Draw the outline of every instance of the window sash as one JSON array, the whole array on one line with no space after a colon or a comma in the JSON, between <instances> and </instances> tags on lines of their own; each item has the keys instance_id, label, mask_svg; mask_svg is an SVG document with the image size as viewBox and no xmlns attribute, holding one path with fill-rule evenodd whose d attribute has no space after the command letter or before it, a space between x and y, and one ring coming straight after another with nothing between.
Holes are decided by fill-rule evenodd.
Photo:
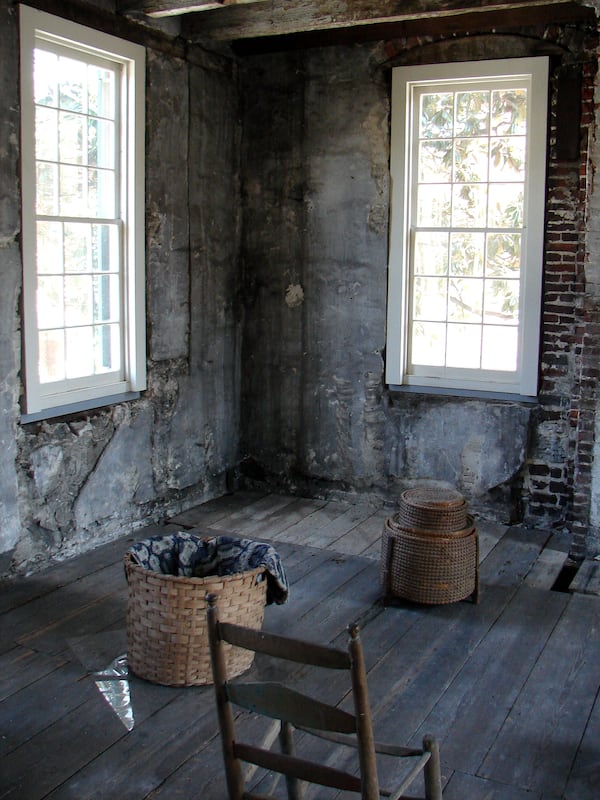
<instances>
[{"instance_id":1,"label":"window sash","mask_svg":"<svg viewBox=\"0 0 600 800\"><path fill-rule=\"evenodd\" d=\"M50 416L73 404L91 406L103 405L103 400L138 392L146 387L145 349L144 252L144 92L145 48L21 5L22 164L25 400L25 418ZM35 49L77 60L115 73L114 117L115 137L109 153L113 163L91 164L86 134L100 127L107 119L106 108L96 114L83 107L80 119L89 121L78 135L81 147L79 168L84 169L112 169L114 176L114 188L108 216L98 207L90 216L90 209L75 207L65 214L58 207L36 209L36 168L35 105L33 62ZM48 268L50 298L66 286L80 284L86 288L81 296L87 303L70 303L68 320L62 302L56 313L56 324L44 325L37 308L38 282L45 278L46 270L38 276L37 255L37 223L79 226L79 233L87 232L106 236L111 259L99 265L89 252L87 265L80 269L74 261L69 271L63 263L61 270ZM90 364L89 374L42 376L39 371L39 331L50 326L56 331L71 331L70 337ZM86 348L79 346L74 326L82 324L77 333L90 337L94 329L101 338L99 353L118 352L118 368L104 362L94 364ZM54 103L37 105L41 110L48 106L50 114L59 112L57 98ZM47 163L61 165L62 154L57 150ZM59 334L49 338L56 349ZM120 336L113 335L117 325L121 330Z\"/></svg>"},{"instance_id":2,"label":"window sash","mask_svg":"<svg viewBox=\"0 0 600 800\"><path fill-rule=\"evenodd\" d=\"M536 394L543 250L543 230L545 186L545 148L539 145L546 140L546 126L548 66L545 58L536 58L398 68L393 71L392 102L392 149L391 158L392 202L388 299L388 335L386 378L388 384L515 393L531 396ZM527 145L524 176L526 217L524 226L515 230L502 227L501 234L516 232L522 235L519 314L517 334L518 360L515 370L456 367L441 364L430 366L411 363L411 337L409 328L412 318L414 281L415 238L419 231L497 233L496 228L486 222L478 227L443 225L416 225L418 151L419 101L421 96L437 92L456 92L512 88L517 84L528 88Z\"/></svg>"}]
</instances>

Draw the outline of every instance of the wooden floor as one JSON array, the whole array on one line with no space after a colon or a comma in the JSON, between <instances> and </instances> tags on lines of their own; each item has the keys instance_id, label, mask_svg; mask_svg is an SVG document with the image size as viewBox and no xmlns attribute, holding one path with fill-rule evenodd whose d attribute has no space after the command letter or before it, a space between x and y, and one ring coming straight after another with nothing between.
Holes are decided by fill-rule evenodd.
<instances>
[{"instance_id":1,"label":"wooden floor","mask_svg":"<svg viewBox=\"0 0 600 800\"><path fill-rule=\"evenodd\" d=\"M390 511L369 506L239 492L185 513L163 526L154 526L34 576L1 584L0 602L0 798L70 800L220 800L226 796L211 686L179 689L154 685L134 677L102 683L96 672L107 669L126 651L124 625L127 596L121 556L132 541L166 530L223 531L273 542L282 557L292 587L288 604L267 607L264 628L318 641L344 643L346 625L356 619L361 623L377 737L416 744L427 731L440 739L446 800L587 800L600 798L600 596L550 590L565 559L567 544L545 533L478 521L481 555L481 603L467 601L443 606L417 606L401 602L384 608L379 599L379 546L383 520ZM322 686L327 696L343 701L343 686ZM330 761L340 760L339 754L323 752ZM267 669L257 660L255 672Z\"/></svg>"}]
</instances>

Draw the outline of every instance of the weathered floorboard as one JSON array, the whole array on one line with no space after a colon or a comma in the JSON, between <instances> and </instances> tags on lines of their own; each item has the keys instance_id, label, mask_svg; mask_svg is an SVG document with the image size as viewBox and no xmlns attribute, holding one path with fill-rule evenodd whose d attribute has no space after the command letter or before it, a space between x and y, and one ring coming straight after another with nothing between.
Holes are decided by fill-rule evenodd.
<instances>
[{"instance_id":1,"label":"weathered floorboard","mask_svg":"<svg viewBox=\"0 0 600 800\"><path fill-rule=\"evenodd\" d=\"M571 765L574 760L598 691L598 648L600 644L600 607L596 599L581 595L572 595L565 610L498 735L480 771L482 776L516 785L530 790L561 793L564 789Z\"/></svg>"},{"instance_id":2,"label":"weathered floorboard","mask_svg":"<svg viewBox=\"0 0 600 800\"><path fill-rule=\"evenodd\" d=\"M475 775L487 754L563 611L569 599L565 595L535 591L522 585L449 686L419 729L413 741L418 741L430 730L436 731L444 760L461 772Z\"/></svg>"}]
</instances>

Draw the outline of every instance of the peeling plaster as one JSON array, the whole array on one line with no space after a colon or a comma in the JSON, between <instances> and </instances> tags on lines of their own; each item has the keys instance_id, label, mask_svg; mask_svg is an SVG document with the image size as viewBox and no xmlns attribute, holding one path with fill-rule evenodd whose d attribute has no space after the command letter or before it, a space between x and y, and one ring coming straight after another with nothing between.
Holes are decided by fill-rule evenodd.
<instances>
[{"instance_id":1,"label":"peeling plaster","mask_svg":"<svg viewBox=\"0 0 600 800\"><path fill-rule=\"evenodd\" d=\"M290 284L287 288L285 294L285 299L286 305L290 308L294 308L302 305L304 301L304 292L303 287L299 284Z\"/></svg>"}]
</instances>

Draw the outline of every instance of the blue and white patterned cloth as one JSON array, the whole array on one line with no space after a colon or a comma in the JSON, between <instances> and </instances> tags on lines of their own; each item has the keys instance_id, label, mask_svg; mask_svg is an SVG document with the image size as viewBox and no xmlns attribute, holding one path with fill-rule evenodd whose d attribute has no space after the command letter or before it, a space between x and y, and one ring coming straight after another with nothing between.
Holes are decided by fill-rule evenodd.
<instances>
[{"instance_id":1,"label":"blue and white patterned cloth","mask_svg":"<svg viewBox=\"0 0 600 800\"><path fill-rule=\"evenodd\" d=\"M149 538L141 541L132 546L129 551L136 563L144 568L167 575L190 577L205 577L209 575L221 576L234 574L264 566L267 582L266 603L284 604L289 597L289 589L285 570L277 552L271 545L247 539L237 539L233 537L221 536L206 538L184 531L177 533Z\"/></svg>"}]
</instances>

